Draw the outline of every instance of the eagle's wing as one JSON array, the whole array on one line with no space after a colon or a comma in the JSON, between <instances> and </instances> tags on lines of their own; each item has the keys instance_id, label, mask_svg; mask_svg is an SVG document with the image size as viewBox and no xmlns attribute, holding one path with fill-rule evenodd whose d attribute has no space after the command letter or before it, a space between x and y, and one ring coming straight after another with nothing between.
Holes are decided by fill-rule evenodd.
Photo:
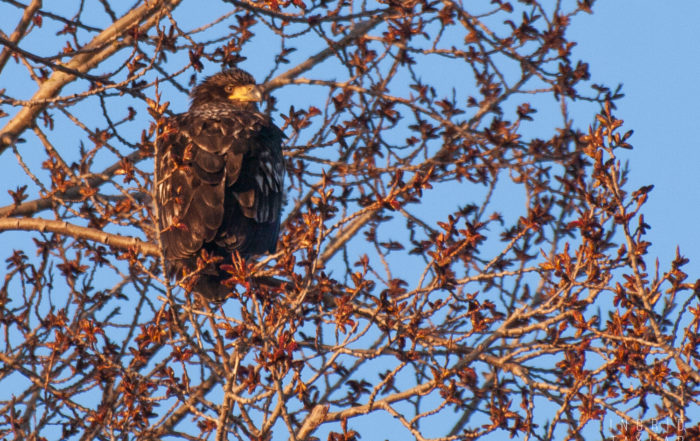
<instances>
[{"instance_id":1,"label":"eagle's wing","mask_svg":"<svg viewBox=\"0 0 700 441\"><path fill-rule=\"evenodd\" d=\"M156 196L159 212L161 240L166 258L191 260L203 249L222 255L237 250L245 256L274 250L279 229L280 215L283 194L284 162L281 150L282 132L263 115L255 112L209 109L203 112L189 112L172 119L160 140L156 163L157 171Z\"/></svg>"},{"instance_id":2,"label":"eagle's wing","mask_svg":"<svg viewBox=\"0 0 700 441\"><path fill-rule=\"evenodd\" d=\"M227 191L222 229L222 233L217 241L218 245L229 250L237 249L242 255L254 255L275 251L279 231L284 189L283 190L285 169L281 147L283 134L276 126L270 124L263 127L250 142L250 148L247 154L243 156L238 178Z\"/></svg>"}]
</instances>

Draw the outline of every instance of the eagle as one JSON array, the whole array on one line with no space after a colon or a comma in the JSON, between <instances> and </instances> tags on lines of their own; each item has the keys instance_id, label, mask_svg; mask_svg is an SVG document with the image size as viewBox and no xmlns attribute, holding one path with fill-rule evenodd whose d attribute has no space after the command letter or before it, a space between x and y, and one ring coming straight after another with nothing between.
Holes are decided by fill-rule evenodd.
<instances>
[{"instance_id":1,"label":"eagle","mask_svg":"<svg viewBox=\"0 0 700 441\"><path fill-rule=\"evenodd\" d=\"M285 169L282 151L283 132L273 124L268 116L258 110L257 103L263 99L262 90L249 73L233 67L208 77L191 91L191 104L188 111L168 119L158 139L155 162L156 173L155 192L161 245L169 277L187 281L183 284L210 301L221 301L231 290L221 284L229 275L219 267L225 263L231 263L233 253L237 252L243 259L275 251L280 227Z\"/></svg>"}]
</instances>

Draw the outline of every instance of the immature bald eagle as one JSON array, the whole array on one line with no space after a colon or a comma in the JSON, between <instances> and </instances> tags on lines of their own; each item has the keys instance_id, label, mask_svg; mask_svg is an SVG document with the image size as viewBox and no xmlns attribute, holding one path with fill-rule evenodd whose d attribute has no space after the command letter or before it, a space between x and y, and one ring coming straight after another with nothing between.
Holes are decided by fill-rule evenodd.
<instances>
[{"instance_id":1,"label":"immature bald eagle","mask_svg":"<svg viewBox=\"0 0 700 441\"><path fill-rule=\"evenodd\" d=\"M159 211L160 238L171 277L180 277L197 269L197 258L205 250L209 255L224 258L216 264L209 264L196 276L193 290L212 300L221 300L229 290L220 284L228 275L218 267L223 263L231 262L231 252L238 251L243 258L275 251L280 224L285 167L281 149L283 134L266 115L258 111L256 103L262 99L261 91L250 74L240 69L230 69L207 78L191 92L191 105L188 111L170 119L160 138L156 160L156 200Z\"/></svg>"}]
</instances>

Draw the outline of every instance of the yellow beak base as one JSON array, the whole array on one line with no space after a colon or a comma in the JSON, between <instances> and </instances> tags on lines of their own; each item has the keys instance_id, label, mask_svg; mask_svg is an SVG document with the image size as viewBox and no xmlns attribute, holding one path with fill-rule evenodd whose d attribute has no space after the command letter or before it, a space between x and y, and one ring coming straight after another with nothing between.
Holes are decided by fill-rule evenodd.
<instances>
[{"instance_id":1,"label":"yellow beak base","mask_svg":"<svg viewBox=\"0 0 700 441\"><path fill-rule=\"evenodd\" d=\"M249 102L258 102L262 101L263 96L261 90L255 85L246 85L237 87L233 91L228 97L231 100Z\"/></svg>"}]
</instances>

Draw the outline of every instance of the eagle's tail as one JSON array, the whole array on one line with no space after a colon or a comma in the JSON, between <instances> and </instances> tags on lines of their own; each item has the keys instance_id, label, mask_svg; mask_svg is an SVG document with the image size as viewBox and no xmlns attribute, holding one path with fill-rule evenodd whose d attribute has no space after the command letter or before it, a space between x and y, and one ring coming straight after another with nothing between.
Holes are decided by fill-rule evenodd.
<instances>
[{"instance_id":1,"label":"eagle's tail","mask_svg":"<svg viewBox=\"0 0 700 441\"><path fill-rule=\"evenodd\" d=\"M200 274L192 292L201 296L205 299L211 302L222 302L230 293L232 289L227 287L222 283L226 278L219 275Z\"/></svg>"},{"instance_id":2,"label":"eagle's tail","mask_svg":"<svg viewBox=\"0 0 700 441\"><path fill-rule=\"evenodd\" d=\"M177 280L179 285L192 292L211 302L221 302L231 293L231 289L224 285L224 281L228 278L228 274L219 270L219 263L213 263L196 273L197 269L196 261L193 259L182 259L168 262L168 276L173 279Z\"/></svg>"}]
</instances>

